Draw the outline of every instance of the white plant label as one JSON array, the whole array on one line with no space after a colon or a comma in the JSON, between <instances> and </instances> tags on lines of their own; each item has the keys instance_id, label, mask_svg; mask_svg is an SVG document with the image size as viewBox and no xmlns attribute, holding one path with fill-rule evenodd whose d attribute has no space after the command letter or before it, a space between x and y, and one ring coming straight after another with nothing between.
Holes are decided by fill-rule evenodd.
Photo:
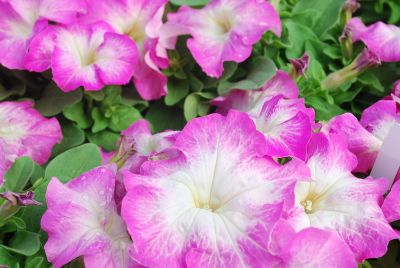
<instances>
[{"instance_id":1,"label":"white plant label","mask_svg":"<svg viewBox=\"0 0 400 268\"><path fill-rule=\"evenodd\" d=\"M400 167L400 124L395 124L390 130L388 135L383 142L381 149L379 152L373 168L371 174L372 177L377 178L384 178L388 179L391 186Z\"/></svg>"}]
</instances>

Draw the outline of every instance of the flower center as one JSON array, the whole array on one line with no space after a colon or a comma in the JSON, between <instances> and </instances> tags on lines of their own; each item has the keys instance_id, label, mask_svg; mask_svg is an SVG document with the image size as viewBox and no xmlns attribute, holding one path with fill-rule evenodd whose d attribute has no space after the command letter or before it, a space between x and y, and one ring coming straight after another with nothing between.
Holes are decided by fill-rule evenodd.
<instances>
[{"instance_id":1,"label":"flower center","mask_svg":"<svg viewBox=\"0 0 400 268\"><path fill-rule=\"evenodd\" d=\"M139 20L136 20L132 25L128 31L125 33L128 35L137 43L141 43L145 37L146 35L144 28Z\"/></svg>"},{"instance_id":2,"label":"flower center","mask_svg":"<svg viewBox=\"0 0 400 268\"><path fill-rule=\"evenodd\" d=\"M313 201L311 200L307 200L309 199L302 201L300 203L303 207L305 212L308 214L312 213L313 211Z\"/></svg>"},{"instance_id":3,"label":"flower center","mask_svg":"<svg viewBox=\"0 0 400 268\"><path fill-rule=\"evenodd\" d=\"M88 53L87 56L82 59L82 66L88 66L94 64L96 61L96 53L95 49L91 49Z\"/></svg>"}]
</instances>

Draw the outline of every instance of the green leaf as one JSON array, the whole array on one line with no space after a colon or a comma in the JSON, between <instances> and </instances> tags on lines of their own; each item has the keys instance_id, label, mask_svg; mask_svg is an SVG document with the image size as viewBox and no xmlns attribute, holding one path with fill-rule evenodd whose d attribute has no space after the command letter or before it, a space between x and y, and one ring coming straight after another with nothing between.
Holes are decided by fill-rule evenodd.
<instances>
[{"instance_id":1,"label":"green leaf","mask_svg":"<svg viewBox=\"0 0 400 268\"><path fill-rule=\"evenodd\" d=\"M106 130L96 133L88 133L87 136L90 142L94 143L101 147L105 150L110 152L111 151L115 151L117 148L117 143L120 137L120 135L114 132L107 130Z\"/></svg>"},{"instance_id":2,"label":"green leaf","mask_svg":"<svg viewBox=\"0 0 400 268\"><path fill-rule=\"evenodd\" d=\"M111 121L107 122L110 129L116 132L119 132L126 129L133 123L138 120L142 118L142 116L140 112L135 108L131 106L123 105L118 105L115 110L112 114Z\"/></svg>"},{"instance_id":3,"label":"green leaf","mask_svg":"<svg viewBox=\"0 0 400 268\"><path fill-rule=\"evenodd\" d=\"M3 85L0 85L0 101L4 100L10 97L15 95L22 96L26 91L26 86L23 82L19 80L15 80L12 87L10 89L6 89Z\"/></svg>"},{"instance_id":4,"label":"green leaf","mask_svg":"<svg viewBox=\"0 0 400 268\"><path fill-rule=\"evenodd\" d=\"M100 111L101 110L97 107L96 107L92 109L91 115L94 122L94 123L92 127L92 132L95 133L99 132L107 128L108 124L108 121Z\"/></svg>"},{"instance_id":5,"label":"green leaf","mask_svg":"<svg viewBox=\"0 0 400 268\"><path fill-rule=\"evenodd\" d=\"M318 96L310 96L305 99L305 101L308 106L312 106L315 110L316 114L316 120L318 121L325 120L329 120L333 117L337 115L342 114L346 111L334 104L329 104L326 99L322 98Z\"/></svg>"},{"instance_id":6,"label":"green leaf","mask_svg":"<svg viewBox=\"0 0 400 268\"><path fill-rule=\"evenodd\" d=\"M25 263L25 268L41 268L45 267L45 261L44 257L38 256L34 256L36 257L28 257Z\"/></svg>"},{"instance_id":7,"label":"green leaf","mask_svg":"<svg viewBox=\"0 0 400 268\"><path fill-rule=\"evenodd\" d=\"M9 191L17 192L17 193L22 191L32 175L34 171L34 162L28 157L21 157L16 160L11 168L7 172L5 175L5 179L4 188Z\"/></svg>"},{"instance_id":8,"label":"green leaf","mask_svg":"<svg viewBox=\"0 0 400 268\"><path fill-rule=\"evenodd\" d=\"M294 21L290 20L285 20L284 23L288 30L288 38L291 45L285 51L287 58L292 59L301 57L305 50L305 45L306 41L311 40L318 40L318 37L307 27Z\"/></svg>"},{"instance_id":9,"label":"green leaf","mask_svg":"<svg viewBox=\"0 0 400 268\"><path fill-rule=\"evenodd\" d=\"M66 93L62 91L53 81L44 90L41 98L37 101L35 106L43 115L48 116L53 116L58 114L62 112L65 107L73 105L81 101L83 95L80 89L70 92Z\"/></svg>"},{"instance_id":10,"label":"green leaf","mask_svg":"<svg viewBox=\"0 0 400 268\"><path fill-rule=\"evenodd\" d=\"M224 82L219 84L218 90L219 94L223 95L227 93L233 89L252 90L260 88L264 83L275 75L277 69L274 63L269 59L265 57L255 57L248 66L248 70L247 77L240 81L232 83L228 82Z\"/></svg>"},{"instance_id":11,"label":"green leaf","mask_svg":"<svg viewBox=\"0 0 400 268\"><path fill-rule=\"evenodd\" d=\"M63 115L68 119L76 123L79 128L84 129L88 128L92 125L92 121L90 117L88 116L84 110L83 102L80 102L65 108L63 112Z\"/></svg>"},{"instance_id":12,"label":"green leaf","mask_svg":"<svg viewBox=\"0 0 400 268\"><path fill-rule=\"evenodd\" d=\"M93 144L85 144L78 147L69 150L59 155L50 162L47 167L45 171L45 179L48 180L54 176L64 183L65 183L72 179L77 177L83 173L92 169L102 164L102 159L97 145Z\"/></svg>"},{"instance_id":13,"label":"green leaf","mask_svg":"<svg viewBox=\"0 0 400 268\"><path fill-rule=\"evenodd\" d=\"M193 93L186 97L184 104L184 112L185 118L188 122L189 121L194 118L197 117L198 113L199 98L198 97L195 93Z\"/></svg>"},{"instance_id":14,"label":"green leaf","mask_svg":"<svg viewBox=\"0 0 400 268\"><path fill-rule=\"evenodd\" d=\"M0 243L0 246L12 252L26 256L30 256L35 254L40 248L40 242L39 235L35 233L23 230L18 230L15 234L8 245L1 245Z\"/></svg>"},{"instance_id":15,"label":"green leaf","mask_svg":"<svg viewBox=\"0 0 400 268\"><path fill-rule=\"evenodd\" d=\"M307 12L310 19L305 25L311 28L314 33L318 36L321 36L334 26L338 20L341 8L345 0L323 0L325 1L317 0L300 0L296 5L293 11L293 16L295 16L302 13ZM304 23L304 20L300 21Z\"/></svg>"},{"instance_id":16,"label":"green leaf","mask_svg":"<svg viewBox=\"0 0 400 268\"><path fill-rule=\"evenodd\" d=\"M205 5L210 1L208 0L170 0L171 3L180 6L184 6L182 5L191 6L200 6Z\"/></svg>"},{"instance_id":17,"label":"green leaf","mask_svg":"<svg viewBox=\"0 0 400 268\"><path fill-rule=\"evenodd\" d=\"M164 105L161 101L153 104L150 108L145 117L152 125L155 132L160 132L168 129L175 130L180 130L185 124L185 120L183 115L182 110L175 106L171 107Z\"/></svg>"},{"instance_id":18,"label":"green leaf","mask_svg":"<svg viewBox=\"0 0 400 268\"><path fill-rule=\"evenodd\" d=\"M189 83L191 90L195 92L199 92L203 90L204 86L204 83L202 81L192 74L190 74L189 77Z\"/></svg>"},{"instance_id":19,"label":"green leaf","mask_svg":"<svg viewBox=\"0 0 400 268\"><path fill-rule=\"evenodd\" d=\"M168 80L168 93L166 97L165 98L165 104L169 106L170 106L174 105L180 101L188 94L189 90L189 84L188 80L183 80L173 79L173 78Z\"/></svg>"},{"instance_id":20,"label":"green leaf","mask_svg":"<svg viewBox=\"0 0 400 268\"><path fill-rule=\"evenodd\" d=\"M8 229L13 231L10 232L13 232L17 230L18 229L25 229L26 227L26 225L23 219L20 218L15 216L13 216L7 219L3 228L2 231L5 232L4 229Z\"/></svg>"},{"instance_id":21,"label":"green leaf","mask_svg":"<svg viewBox=\"0 0 400 268\"><path fill-rule=\"evenodd\" d=\"M11 255L9 253L5 248L1 247L0 248L0 266L3 265L5 265L9 267L15 267L17 260Z\"/></svg>"},{"instance_id":22,"label":"green leaf","mask_svg":"<svg viewBox=\"0 0 400 268\"><path fill-rule=\"evenodd\" d=\"M61 124L62 126L63 139L61 143L62 144L56 144L53 149L53 156L56 156L65 151L69 149L79 145L83 143L85 139L84 131L73 124L69 122L65 122Z\"/></svg>"}]
</instances>

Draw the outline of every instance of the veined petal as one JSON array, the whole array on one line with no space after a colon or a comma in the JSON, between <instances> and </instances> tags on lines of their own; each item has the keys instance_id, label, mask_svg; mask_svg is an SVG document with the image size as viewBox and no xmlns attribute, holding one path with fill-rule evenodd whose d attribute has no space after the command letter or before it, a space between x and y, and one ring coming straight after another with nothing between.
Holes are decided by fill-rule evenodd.
<instances>
[{"instance_id":1,"label":"veined petal","mask_svg":"<svg viewBox=\"0 0 400 268\"><path fill-rule=\"evenodd\" d=\"M375 24L368 26L366 30L361 33L359 37L366 45L369 49L377 55L381 61L388 62L395 62L400 61L400 28L394 25L387 24L380 22L376 22Z\"/></svg>"},{"instance_id":2,"label":"veined petal","mask_svg":"<svg viewBox=\"0 0 400 268\"><path fill-rule=\"evenodd\" d=\"M244 90L233 90L226 96L218 97L212 101L212 104L218 107L217 111L220 113L225 114L231 109L235 109L241 111L246 112L253 117L257 117L260 113L265 102L278 95L282 95L286 98L291 99L297 98L299 93L298 88L295 82L288 74L280 70L279 69L273 78L266 82L264 86L259 90L246 91Z\"/></svg>"},{"instance_id":3,"label":"veined petal","mask_svg":"<svg viewBox=\"0 0 400 268\"><path fill-rule=\"evenodd\" d=\"M336 233L315 228L308 228L301 231L293 238L292 237L285 256L285 267L290 267L294 268L299 267L331 267L352 268L357 267L357 263L352 252Z\"/></svg>"},{"instance_id":4,"label":"veined petal","mask_svg":"<svg viewBox=\"0 0 400 268\"><path fill-rule=\"evenodd\" d=\"M392 187L389 193L386 197L384 201L382 206L382 210L386 218L389 222L393 222L399 220L400 218L400 203L398 199L400 195L400 184L399 180L397 180Z\"/></svg>"},{"instance_id":5,"label":"veined petal","mask_svg":"<svg viewBox=\"0 0 400 268\"><path fill-rule=\"evenodd\" d=\"M381 100L364 110L360 121L361 125L374 135L378 140L382 141L386 138L391 128L396 122L400 122L400 117L397 113L397 109L396 102L391 100Z\"/></svg>"},{"instance_id":6,"label":"veined petal","mask_svg":"<svg viewBox=\"0 0 400 268\"><path fill-rule=\"evenodd\" d=\"M42 72L49 69L51 65L51 57L54 49L56 37L59 30L58 26L52 26L50 25L42 31L34 36L35 37L31 40L27 54L24 60L24 65L27 70L32 71L38 72Z\"/></svg>"},{"instance_id":7,"label":"veined petal","mask_svg":"<svg viewBox=\"0 0 400 268\"><path fill-rule=\"evenodd\" d=\"M138 61L138 51L135 43L126 36L113 33L106 33L104 36L104 41L96 52L96 58L95 65L98 70L98 74L103 83L112 85L115 84L128 84L133 74L134 68Z\"/></svg>"},{"instance_id":8,"label":"veined petal","mask_svg":"<svg viewBox=\"0 0 400 268\"><path fill-rule=\"evenodd\" d=\"M25 101L23 102L4 102L0 103L0 119L1 123L0 132L0 138L4 141L3 148L6 152L11 150L18 154L14 156L10 156L14 161L16 157L23 156L28 156L38 163L43 164L47 161L50 156L52 148L55 144L60 142L62 138L61 129L57 119L46 119L37 111L32 108L33 104L29 101Z\"/></svg>"},{"instance_id":9,"label":"veined petal","mask_svg":"<svg viewBox=\"0 0 400 268\"><path fill-rule=\"evenodd\" d=\"M276 265L278 259L270 254L267 248L269 233L273 224L279 219L282 208L282 200L292 194L294 182L301 174L291 166L281 166L269 158L264 158L265 142L263 135L256 131L254 124L246 114L231 111L226 118L216 114L193 120L177 136L174 148L182 152L182 156L172 161L160 161L142 169L142 175L126 173L124 179L128 193L122 203L122 216L127 223L129 231L135 243L131 250L131 255L143 265L152 266L186 267L196 263L213 267L221 267L227 263L233 266L243 266Z\"/></svg>"},{"instance_id":10,"label":"veined petal","mask_svg":"<svg viewBox=\"0 0 400 268\"><path fill-rule=\"evenodd\" d=\"M60 267L79 256L84 256L84 260L87 267L96 267L100 264L115 268L124 267L132 267L132 263L127 255L127 250L131 242L123 222L117 213L115 203L113 198L114 192L116 169L111 166L97 168L83 174L77 178L64 185L55 178L51 180L46 193L46 197L48 209L43 216L41 222L42 229L48 233L49 238L45 246L46 255L55 267Z\"/></svg>"},{"instance_id":11,"label":"veined petal","mask_svg":"<svg viewBox=\"0 0 400 268\"><path fill-rule=\"evenodd\" d=\"M266 138L268 150L268 155L276 157L281 157L294 156L305 160L306 152L306 148L312 132L311 123L314 124L314 113L311 109L307 109L304 105L304 101L300 99L290 100L285 100L282 95L279 95L266 102L263 107L260 116L254 119L258 130L264 134ZM308 112L311 116L307 116Z\"/></svg>"},{"instance_id":12,"label":"veined petal","mask_svg":"<svg viewBox=\"0 0 400 268\"><path fill-rule=\"evenodd\" d=\"M340 134L344 135L347 139L348 146L349 150L357 156L358 160L358 164L355 170L357 172L363 172L365 173L372 169L372 167L376 159L379 150L382 144L382 141L369 132L360 124L355 116L349 113L337 116L330 120L328 124L323 127L323 131L329 133L333 133Z\"/></svg>"}]
</instances>

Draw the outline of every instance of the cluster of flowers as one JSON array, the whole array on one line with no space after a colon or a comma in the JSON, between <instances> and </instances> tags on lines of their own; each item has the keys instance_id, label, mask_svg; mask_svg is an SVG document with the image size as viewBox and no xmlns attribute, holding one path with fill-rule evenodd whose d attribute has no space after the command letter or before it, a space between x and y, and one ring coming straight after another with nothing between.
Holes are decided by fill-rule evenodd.
<instances>
[{"instance_id":1,"label":"cluster of flowers","mask_svg":"<svg viewBox=\"0 0 400 268\"><path fill-rule=\"evenodd\" d=\"M181 132L167 131L152 135L148 123L142 119L122 133L119 152L104 155L104 165L86 173L64 185L55 177L49 184L46 196L48 208L42 219L42 228L50 235L45 247L46 254L55 267L59 267L79 256L83 256L86 267L133 267L143 265L149 267L301 267L309 265L316 267L355 267L365 259L379 257L385 254L389 240L400 238L389 223L400 219L400 208L395 199L400 193L400 182L396 182L384 200L384 196L390 186L387 180L369 177L362 179L355 177L352 172L368 173L390 125L400 122L397 85L391 99L383 100L366 109L360 122L351 114L340 115L325 123L315 123L313 110L305 108L303 100L299 99L296 85L285 72L280 71L258 91L233 91L227 96L214 99L220 113L191 120ZM276 161L284 157L291 157L287 163Z\"/></svg>"},{"instance_id":2,"label":"cluster of flowers","mask_svg":"<svg viewBox=\"0 0 400 268\"><path fill-rule=\"evenodd\" d=\"M54 80L62 90L68 92L82 86L87 90L99 90L105 85L123 85L129 83L132 79L141 97L146 100L157 99L166 94L167 78L159 71L169 66L167 49L174 49L177 36L189 34L193 37L186 42L194 58L208 75L218 77L222 75L224 61L242 62L250 56L253 44L257 42L265 31L271 30L280 35L281 28L279 16L272 6L267 1L223 0L215 0L201 10L183 7L176 13L169 13L167 23L163 22L164 10L168 0L64 0L60 1L46 0L24 1L0 1L0 63L9 69L25 69L31 71L42 72L51 68Z\"/></svg>"},{"instance_id":3,"label":"cluster of flowers","mask_svg":"<svg viewBox=\"0 0 400 268\"><path fill-rule=\"evenodd\" d=\"M400 237L389 223L400 219L400 205L395 201L400 192L400 182L396 181L388 194L389 184L384 178L357 178L352 173L363 173L367 176L392 125L400 122L400 83L396 84L391 95L365 110L360 121L350 114L339 115L326 123L315 123L314 110L305 107L295 82L282 70L258 90L250 91L235 90L213 101L218 113L192 120L181 132L167 131L153 135L147 122L141 119L122 133L119 152L104 155L104 165L85 173L65 184L53 177L46 192L47 210L41 220L42 229L49 234L44 252L55 267L59 267L82 255L87 267L248 267L302 267L306 265L334 267L355 267L365 259L380 257L386 252L389 241ZM195 60L210 77L222 76L224 61L242 62L250 56L252 47L266 30L271 30L279 36L281 29L279 16L266 0L215 0L202 9L183 7L163 21L166 0L68 0L0 1L0 63L6 67L41 72L51 68L54 81L66 92L82 86L87 90L99 90L107 84L125 84L132 80L141 96L148 100L166 95L166 79L160 71L169 65L167 49L174 49L178 35L190 35L187 45ZM57 119L46 119L32 108L32 102L20 102L1 102L0 107L0 180L16 158L25 155L42 165L50 158L52 146L63 138ZM360 19L353 19L346 27L352 41L363 41L374 61L399 61L400 28L382 23L361 27ZM356 64L363 65L366 58L359 57Z\"/></svg>"}]
</instances>

